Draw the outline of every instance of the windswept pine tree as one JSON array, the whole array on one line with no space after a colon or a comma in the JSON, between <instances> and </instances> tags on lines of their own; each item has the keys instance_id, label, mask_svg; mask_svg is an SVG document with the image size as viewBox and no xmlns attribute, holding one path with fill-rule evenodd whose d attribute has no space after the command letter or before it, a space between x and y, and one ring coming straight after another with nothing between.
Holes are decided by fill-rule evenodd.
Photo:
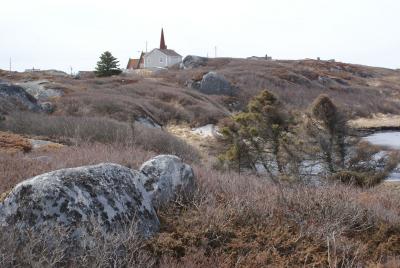
<instances>
[{"instance_id":1,"label":"windswept pine tree","mask_svg":"<svg viewBox=\"0 0 400 268\"><path fill-rule=\"evenodd\" d=\"M96 76L103 77L109 76L116 75L120 74L122 72L120 68L119 67L119 62L109 51L105 51L100 57L100 59L97 63L96 69L95 72Z\"/></svg>"}]
</instances>

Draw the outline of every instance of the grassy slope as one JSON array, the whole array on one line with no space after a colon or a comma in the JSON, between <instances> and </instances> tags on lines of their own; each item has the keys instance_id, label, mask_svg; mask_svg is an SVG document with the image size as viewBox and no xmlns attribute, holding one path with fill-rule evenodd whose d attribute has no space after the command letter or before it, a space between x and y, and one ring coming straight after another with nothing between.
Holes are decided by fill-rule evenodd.
<instances>
[{"instance_id":1,"label":"grassy slope","mask_svg":"<svg viewBox=\"0 0 400 268\"><path fill-rule=\"evenodd\" d=\"M195 79L205 72L211 69L222 73L240 89L238 100L245 105L249 99L262 89L267 89L277 94L284 103L296 109L304 109L321 93L330 95L334 101L348 111L349 115L353 117L360 116L368 116L374 113L400 113L400 72L394 70L332 62L308 60L296 61L275 61L232 59L211 60L208 66L192 70L170 72L164 76L171 80L183 82L190 78Z\"/></svg>"},{"instance_id":2,"label":"grassy slope","mask_svg":"<svg viewBox=\"0 0 400 268\"><path fill-rule=\"evenodd\" d=\"M190 70L170 70L152 77L145 78L132 75L121 77L95 79L91 78L84 78L77 80L68 77L30 73L14 73L10 75L4 71L0 72L0 80L16 82L39 79L47 79L53 82L52 87L63 89L66 95L57 101L57 114L84 116L104 116L123 121L129 121L132 117L147 116L162 124L173 121L184 122L198 126L216 122L229 114L227 104L237 100L243 107L249 99L262 89L268 89L276 93L285 104L295 109L304 109L321 93L330 95L336 103L346 110L351 117L367 117L378 113L389 114L400 114L400 72L393 70L332 62L308 60L298 61L276 61L233 59L210 59L207 66ZM185 82L189 79L199 79L204 72L215 70L221 73L240 89L236 99L222 96L207 96L185 87Z\"/></svg>"},{"instance_id":3,"label":"grassy slope","mask_svg":"<svg viewBox=\"0 0 400 268\"><path fill-rule=\"evenodd\" d=\"M159 213L162 220L162 231L148 243L132 250L131 257L144 250L155 263L169 267L202 267L206 266L233 267L297 266L338 267L365 266L378 263L388 263L394 267L399 266L400 244L399 192L395 189L383 187L366 190L340 185L332 185L316 188L299 184L276 186L252 175L222 174L200 163L194 165L199 182L199 190L195 198L188 204L175 204ZM152 78L122 77L74 80L66 77L46 76L42 74L14 74L0 73L0 79L16 82L31 79L47 79L54 82L53 86L64 90L66 95L55 101L57 106L55 115L72 115L80 118L105 116L121 121L130 121L135 116L146 115L163 124L176 121L199 125L216 121L230 113L223 105L228 99L214 96L206 96L185 88L183 84L188 79L198 77L204 72L211 69L221 72L241 89L238 98L242 104L264 87L272 90L288 105L296 109L305 109L319 93L328 93L353 116L366 116L376 113L398 113L400 108L397 100L400 88L399 71L334 63L310 61L255 61L235 59L219 59L210 61L209 66L193 70L172 70ZM131 167L136 167L156 153L141 148L113 143L103 144L82 142L75 146L66 147L45 153L49 158L43 159L43 152L19 153L10 154L0 152L0 192L4 192L23 179L55 169L105 162L115 162ZM89 266L104 258L112 258L111 252L126 240L122 237L101 250L109 250L81 260L94 260ZM19 256L20 261L33 256L4 245L0 250L3 256ZM321 84L319 76L330 77L329 85ZM73 122L81 120L62 117ZM47 255L40 259L46 260Z\"/></svg>"}]
</instances>

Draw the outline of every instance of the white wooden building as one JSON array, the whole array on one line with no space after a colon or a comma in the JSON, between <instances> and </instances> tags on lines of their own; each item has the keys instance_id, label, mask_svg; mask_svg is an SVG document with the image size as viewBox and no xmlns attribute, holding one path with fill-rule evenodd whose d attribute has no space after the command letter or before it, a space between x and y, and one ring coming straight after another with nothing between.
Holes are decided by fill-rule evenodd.
<instances>
[{"instance_id":1,"label":"white wooden building","mask_svg":"<svg viewBox=\"0 0 400 268\"><path fill-rule=\"evenodd\" d=\"M144 68L148 69L157 68L167 68L171 66L175 65L181 62L182 60L182 56L173 50L169 49L167 49L165 42L163 29L162 28L160 44L160 48L153 49L153 50L149 52L144 55Z\"/></svg>"},{"instance_id":2,"label":"white wooden building","mask_svg":"<svg viewBox=\"0 0 400 268\"><path fill-rule=\"evenodd\" d=\"M177 53L173 50L167 49L160 49L156 48L149 52L144 55L144 68L167 68L176 64L180 63L182 60L182 56Z\"/></svg>"}]
</instances>

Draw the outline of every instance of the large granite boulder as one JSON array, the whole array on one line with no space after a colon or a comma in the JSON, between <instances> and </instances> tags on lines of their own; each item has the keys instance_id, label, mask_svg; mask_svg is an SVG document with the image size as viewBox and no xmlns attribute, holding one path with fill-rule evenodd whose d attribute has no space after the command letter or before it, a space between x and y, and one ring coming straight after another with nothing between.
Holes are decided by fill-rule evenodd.
<instances>
[{"instance_id":1,"label":"large granite boulder","mask_svg":"<svg viewBox=\"0 0 400 268\"><path fill-rule=\"evenodd\" d=\"M31 95L36 99L39 101L43 102L47 101L52 98L57 97L63 96L63 92L59 89L51 88L51 84L49 81L45 80L38 80L36 81L32 81L16 84L22 87L25 91Z\"/></svg>"},{"instance_id":2,"label":"large granite boulder","mask_svg":"<svg viewBox=\"0 0 400 268\"><path fill-rule=\"evenodd\" d=\"M196 187L194 174L191 167L183 162L179 157L171 155L160 155L146 162L141 166L140 171L145 175L143 183L145 188L148 192L155 208L160 208L177 199L181 199L190 198L193 194Z\"/></svg>"},{"instance_id":3,"label":"large granite boulder","mask_svg":"<svg viewBox=\"0 0 400 268\"><path fill-rule=\"evenodd\" d=\"M208 61L208 58L197 56L191 55L187 55L183 60L181 64L181 68L184 69L190 69L197 68L202 66L206 66Z\"/></svg>"},{"instance_id":4,"label":"large granite boulder","mask_svg":"<svg viewBox=\"0 0 400 268\"><path fill-rule=\"evenodd\" d=\"M83 233L97 226L105 232L110 231L123 226L127 223L134 221L137 225L138 232L145 237L150 236L159 229L159 220L152 206L150 198L142 183L146 179L142 173L116 164L104 163L104 164L59 170L37 176L20 183L8 194L0 205L0 226L16 226L20 228L29 227L38 228L59 225L74 229L78 232Z\"/></svg>"},{"instance_id":5,"label":"large granite boulder","mask_svg":"<svg viewBox=\"0 0 400 268\"><path fill-rule=\"evenodd\" d=\"M205 94L222 95L233 95L235 92L235 87L231 85L231 83L223 76L215 72L208 72L208 73L204 75L201 81L192 84L191 87Z\"/></svg>"},{"instance_id":6,"label":"large granite boulder","mask_svg":"<svg viewBox=\"0 0 400 268\"><path fill-rule=\"evenodd\" d=\"M25 91L22 87L14 85L4 83L0 83L0 113L7 113L14 110L23 110L40 111L41 109L40 105L38 104L36 99L31 95Z\"/></svg>"}]
</instances>

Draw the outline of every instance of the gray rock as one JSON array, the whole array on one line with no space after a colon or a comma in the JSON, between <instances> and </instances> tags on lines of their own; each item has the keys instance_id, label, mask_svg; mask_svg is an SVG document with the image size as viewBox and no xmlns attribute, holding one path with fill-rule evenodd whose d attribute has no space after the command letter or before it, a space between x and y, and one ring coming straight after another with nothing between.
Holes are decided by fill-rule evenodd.
<instances>
[{"instance_id":1,"label":"gray rock","mask_svg":"<svg viewBox=\"0 0 400 268\"><path fill-rule=\"evenodd\" d=\"M53 113L55 109L54 105L50 102L42 102L41 104L40 102L40 107L43 112L48 113Z\"/></svg>"},{"instance_id":2,"label":"gray rock","mask_svg":"<svg viewBox=\"0 0 400 268\"><path fill-rule=\"evenodd\" d=\"M170 155L160 155L146 162L141 166L140 171L145 175L145 179L143 182L145 188L148 192L155 208L160 208L177 199L184 198L184 199L189 198L194 192L196 187L194 174L192 168L183 162L179 157Z\"/></svg>"},{"instance_id":3,"label":"gray rock","mask_svg":"<svg viewBox=\"0 0 400 268\"><path fill-rule=\"evenodd\" d=\"M14 110L23 110L40 111L41 109L35 98L24 90L22 87L10 84L0 83L0 112L7 113Z\"/></svg>"},{"instance_id":4,"label":"gray rock","mask_svg":"<svg viewBox=\"0 0 400 268\"><path fill-rule=\"evenodd\" d=\"M135 120L135 122L142 125L143 126L151 128L155 128L160 129L162 128L161 125L158 124L152 119L150 117L144 116L145 117L140 117Z\"/></svg>"},{"instance_id":5,"label":"gray rock","mask_svg":"<svg viewBox=\"0 0 400 268\"><path fill-rule=\"evenodd\" d=\"M230 82L225 79L225 77L215 72L210 72L206 74L205 74L202 79L200 83L200 86L199 91L205 94L226 95L233 95L235 90L235 89L230 83Z\"/></svg>"},{"instance_id":6,"label":"gray rock","mask_svg":"<svg viewBox=\"0 0 400 268\"><path fill-rule=\"evenodd\" d=\"M181 64L181 68L184 69L190 69L197 68L201 66L206 66L208 61L208 58L197 56L191 55L187 55L183 60Z\"/></svg>"},{"instance_id":7,"label":"gray rock","mask_svg":"<svg viewBox=\"0 0 400 268\"><path fill-rule=\"evenodd\" d=\"M40 81L36 81L26 82L18 84L20 86L25 89L26 92L30 94L38 100L43 102L48 100L51 98L55 97L59 97L63 95L62 91L58 89L48 88L51 86L49 81L45 80L38 80Z\"/></svg>"},{"instance_id":8,"label":"gray rock","mask_svg":"<svg viewBox=\"0 0 400 268\"><path fill-rule=\"evenodd\" d=\"M116 229L133 220L137 225L138 232L145 237L150 236L159 229L159 221L151 203L149 196L142 183L146 179L142 173L130 169L116 164L104 163L99 165L59 170L37 176L22 182L15 187L0 205L0 225L5 226L16 226L20 228L29 227L38 228L61 225L71 228L77 232L85 234L92 228L98 226L105 232Z\"/></svg>"},{"instance_id":9,"label":"gray rock","mask_svg":"<svg viewBox=\"0 0 400 268\"><path fill-rule=\"evenodd\" d=\"M50 146L58 147L62 147L63 146L62 144L49 141L44 140L30 139L29 140L30 144L31 142L32 148L33 149L39 149Z\"/></svg>"},{"instance_id":10,"label":"gray rock","mask_svg":"<svg viewBox=\"0 0 400 268\"><path fill-rule=\"evenodd\" d=\"M197 90L200 90L201 82L202 81L189 80L187 81L186 81L185 85L189 88Z\"/></svg>"}]
</instances>

